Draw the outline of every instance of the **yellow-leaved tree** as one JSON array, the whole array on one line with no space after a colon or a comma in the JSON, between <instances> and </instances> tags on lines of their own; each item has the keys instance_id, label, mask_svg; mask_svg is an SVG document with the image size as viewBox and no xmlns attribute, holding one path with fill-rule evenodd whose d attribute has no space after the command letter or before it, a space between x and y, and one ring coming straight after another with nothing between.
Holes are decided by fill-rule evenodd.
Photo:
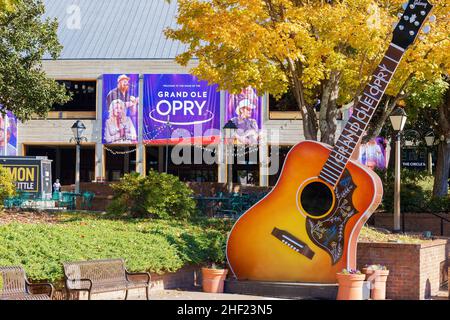
<instances>
[{"instance_id":1,"label":"yellow-leaved tree","mask_svg":"<svg viewBox=\"0 0 450 320\"><path fill-rule=\"evenodd\" d=\"M179 63L185 66L193 58L198 59L198 65L191 70L193 74L212 83L216 83L223 89L235 93L250 85L262 93L267 92L279 98L289 90L293 93L302 116L305 139L319 140L334 145L339 107L356 101L373 70L380 61L392 38L393 24L398 21L397 15L403 11L400 0L352 0L330 1L274 0L178 0L179 7L177 20L179 27L166 29L166 37L188 44L188 50L176 58ZM438 78L448 67L449 56L448 43L449 39L448 6L450 0L434 0L436 20L433 24L434 30L418 42L408 51L387 91L389 96L383 103L378 126L374 126L374 131L379 129L398 100L403 99L410 80L415 76L432 80ZM314 106L320 99L320 110L318 115Z\"/></svg>"},{"instance_id":2,"label":"yellow-leaved tree","mask_svg":"<svg viewBox=\"0 0 450 320\"><path fill-rule=\"evenodd\" d=\"M17 1L21 1L19 0L0 0L0 13L4 11L10 11L14 9L14 5Z\"/></svg>"}]
</instances>

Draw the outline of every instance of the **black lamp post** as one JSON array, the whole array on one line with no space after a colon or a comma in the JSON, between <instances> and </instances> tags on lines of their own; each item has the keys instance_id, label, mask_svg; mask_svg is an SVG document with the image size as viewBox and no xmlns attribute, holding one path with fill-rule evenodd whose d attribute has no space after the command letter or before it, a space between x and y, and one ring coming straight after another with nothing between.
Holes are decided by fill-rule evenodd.
<instances>
[{"instance_id":1,"label":"black lamp post","mask_svg":"<svg viewBox=\"0 0 450 320\"><path fill-rule=\"evenodd\" d=\"M237 130L238 129L236 125L233 121L229 120L225 125L223 128L225 132L225 140L227 147L227 187L229 193L233 193L233 185L232 168L232 164L234 160L234 144L233 142L235 134Z\"/></svg>"},{"instance_id":2,"label":"black lamp post","mask_svg":"<svg viewBox=\"0 0 450 320\"><path fill-rule=\"evenodd\" d=\"M403 108L398 107L391 113L390 118L391 123L393 128L396 133L395 154L395 173L394 196L394 232L400 232L401 227L400 218L400 204L401 166L401 135L407 120L407 115Z\"/></svg>"},{"instance_id":3,"label":"black lamp post","mask_svg":"<svg viewBox=\"0 0 450 320\"><path fill-rule=\"evenodd\" d=\"M73 133L74 137L70 139L70 142L75 142L76 144L76 162L75 183L75 193L79 193L80 191L80 155L81 145L82 141L87 142L87 138L82 136L83 133L86 129L85 125L79 120L75 122L71 128Z\"/></svg>"},{"instance_id":4,"label":"black lamp post","mask_svg":"<svg viewBox=\"0 0 450 320\"><path fill-rule=\"evenodd\" d=\"M426 134L424 139L428 148L428 172L431 176L432 174L432 146L434 145L435 137L433 132L430 132Z\"/></svg>"}]
</instances>

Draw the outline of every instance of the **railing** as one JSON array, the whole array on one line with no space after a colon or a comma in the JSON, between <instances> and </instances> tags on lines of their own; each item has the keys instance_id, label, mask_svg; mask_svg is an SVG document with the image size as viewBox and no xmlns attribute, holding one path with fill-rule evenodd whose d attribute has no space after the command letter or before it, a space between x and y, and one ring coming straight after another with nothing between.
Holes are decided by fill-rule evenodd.
<instances>
[{"instance_id":1,"label":"railing","mask_svg":"<svg viewBox=\"0 0 450 320\"><path fill-rule=\"evenodd\" d=\"M444 217L443 217L438 214L433 212L428 212L431 214L439 218L440 218L440 228L441 236L444 236L444 221L448 222L449 224L450 222L450 220Z\"/></svg>"}]
</instances>

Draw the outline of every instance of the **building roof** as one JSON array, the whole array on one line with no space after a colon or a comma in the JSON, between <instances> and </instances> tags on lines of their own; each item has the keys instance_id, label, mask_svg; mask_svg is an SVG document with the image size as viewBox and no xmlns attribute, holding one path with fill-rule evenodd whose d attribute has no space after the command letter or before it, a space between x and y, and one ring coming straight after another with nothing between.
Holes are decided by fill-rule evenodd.
<instances>
[{"instance_id":1,"label":"building roof","mask_svg":"<svg viewBox=\"0 0 450 320\"><path fill-rule=\"evenodd\" d=\"M106 59L173 59L177 55L185 51L186 46L177 41L167 40L162 31L168 27L176 27L177 0L173 0L168 3L164 0L43 0L46 7L45 17L56 17L59 22L58 36L60 42L64 47L59 59L63 60ZM49 60L49 55L44 58Z\"/></svg>"}]
</instances>

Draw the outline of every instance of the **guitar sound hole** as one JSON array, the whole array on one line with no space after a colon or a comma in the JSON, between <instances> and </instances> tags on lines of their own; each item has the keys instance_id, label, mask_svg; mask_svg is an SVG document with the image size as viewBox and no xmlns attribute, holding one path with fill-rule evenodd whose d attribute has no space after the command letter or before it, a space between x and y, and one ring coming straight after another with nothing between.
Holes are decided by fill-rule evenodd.
<instances>
[{"instance_id":1,"label":"guitar sound hole","mask_svg":"<svg viewBox=\"0 0 450 320\"><path fill-rule=\"evenodd\" d=\"M333 194L331 189L326 185L320 182L312 182L303 189L300 199L303 208L308 215L315 217L319 217L329 212L333 204Z\"/></svg>"}]
</instances>

